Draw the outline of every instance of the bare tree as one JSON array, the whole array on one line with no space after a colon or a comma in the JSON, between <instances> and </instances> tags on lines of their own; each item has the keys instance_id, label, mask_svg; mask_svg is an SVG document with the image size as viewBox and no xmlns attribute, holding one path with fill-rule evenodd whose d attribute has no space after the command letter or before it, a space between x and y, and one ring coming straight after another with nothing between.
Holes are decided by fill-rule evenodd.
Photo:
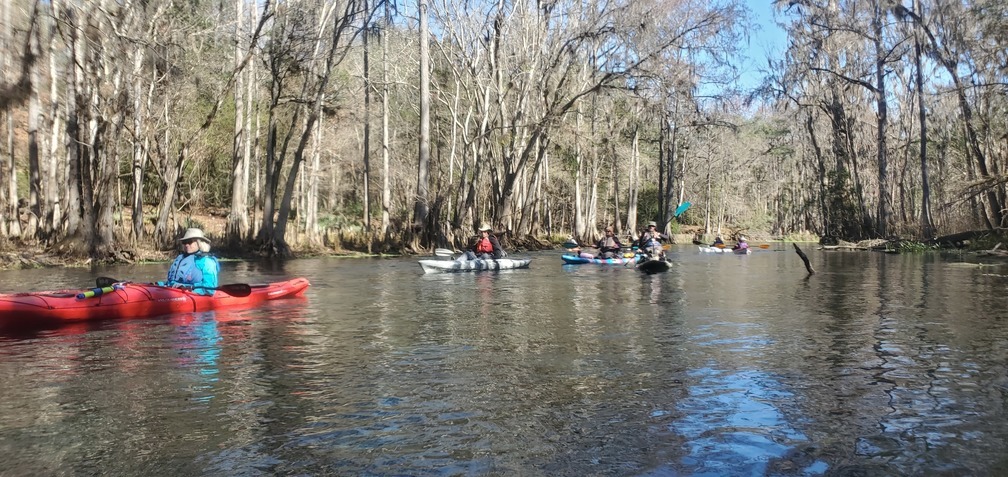
<instances>
[{"instance_id":1,"label":"bare tree","mask_svg":"<svg viewBox=\"0 0 1008 477\"><path fill-rule=\"evenodd\" d=\"M419 232L414 238L414 249L420 249L420 239L431 234L427 224L429 211L428 200L430 157L430 66L428 12L428 0L419 0L419 43L420 47L419 62L419 102L420 108L418 150L417 180L413 222L415 231Z\"/></svg>"},{"instance_id":2,"label":"bare tree","mask_svg":"<svg viewBox=\"0 0 1008 477\"><path fill-rule=\"evenodd\" d=\"M247 203L248 195L248 179L247 170L250 159L247 144L250 140L249 124L246 120L245 113L252 98L248 97L248 89L243 87L246 82L251 83L251 78L245 72L236 74L234 92L235 110L231 176L231 202L228 217L226 235L229 245L235 246L248 236L250 226ZM244 64L254 45L245 41L246 33L244 29L245 13L244 9L246 0L235 0L235 27L234 67L236 71L242 71Z\"/></svg>"},{"instance_id":3,"label":"bare tree","mask_svg":"<svg viewBox=\"0 0 1008 477\"><path fill-rule=\"evenodd\" d=\"M266 164L273 167L267 173L267 206L264 211L264 225L259 234L265 248L278 256L291 256L291 251L285 237L287 224L290 218L294 190L300 166L303 161L307 144L315 129L315 124L321 116L323 104L335 66L341 63L348 53L353 41L362 30L360 19L370 17L365 3L357 0L347 0L344 4L334 3L325 5L318 13L319 30L313 35L311 60L307 69L313 79L304 78L300 95L302 100L295 108L289 138L298 135L291 165L286 172L286 181L274 225L272 205L275 199L269 197L276 192L275 185L279 183L282 163L278 154L283 150L276 150L277 125L274 121L270 127L270 141L267 146L267 153L275 158ZM273 105L278 104L281 78L274 73ZM293 28L283 33L287 34L297 34L297 26L289 24ZM271 122L276 120L271 114ZM284 54L293 53L287 50Z\"/></svg>"},{"instance_id":4,"label":"bare tree","mask_svg":"<svg viewBox=\"0 0 1008 477\"><path fill-rule=\"evenodd\" d=\"M365 234L370 236L371 228L370 224L371 220L370 200L371 174L371 98L372 86L371 82L369 41L371 27L369 18L365 18L364 31L362 35L363 73L364 115L362 156L363 162L362 185L363 190L362 197L362 218ZM370 252L372 240L368 239L368 248ZM367 0L365 1L364 9L369 9Z\"/></svg>"},{"instance_id":5,"label":"bare tree","mask_svg":"<svg viewBox=\"0 0 1008 477\"><path fill-rule=\"evenodd\" d=\"M389 37L391 33L391 0L381 0L384 7L383 28L381 40L382 56L382 201L381 237L384 242L388 239L391 212L390 167L389 120L389 61Z\"/></svg>"}]
</instances>

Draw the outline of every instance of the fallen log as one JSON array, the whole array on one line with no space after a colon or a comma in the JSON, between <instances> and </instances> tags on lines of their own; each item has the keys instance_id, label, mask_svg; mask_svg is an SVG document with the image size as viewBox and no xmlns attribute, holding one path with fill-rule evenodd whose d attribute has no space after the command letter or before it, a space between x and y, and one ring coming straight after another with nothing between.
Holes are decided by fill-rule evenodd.
<instances>
[{"instance_id":1,"label":"fallen log","mask_svg":"<svg viewBox=\"0 0 1008 477\"><path fill-rule=\"evenodd\" d=\"M805 253L803 252L797 244L793 244L794 248L799 256L803 261L807 271L810 276L816 272L811 265L809 260Z\"/></svg>"},{"instance_id":2,"label":"fallen log","mask_svg":"<svg viewBox=\"0 0 1008 477\"><path fill-rule=\"evenodd\" d=\"M969 231L952 234L934 238L932 242L940 246L949 246L957 248L963 248L968 245L970 241L975 240L989 235L993 232L989 230L978 230L976 231Z\"/></svg>"}]
</instances>

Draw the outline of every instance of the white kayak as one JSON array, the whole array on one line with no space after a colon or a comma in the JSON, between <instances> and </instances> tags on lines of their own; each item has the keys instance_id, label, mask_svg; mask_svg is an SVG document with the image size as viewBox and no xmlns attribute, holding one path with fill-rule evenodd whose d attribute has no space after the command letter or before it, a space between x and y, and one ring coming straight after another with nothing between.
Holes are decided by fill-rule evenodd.
<instances>
[{"instance_id":1,"label":"white kayak","mask_svg":"<svg viewBox=\"0 0 1008 477\"><path fill-rule=\"evenodd\" d=\"M751 254L751 249L747 248L743 249L734 249L727 247L722 248L706 246L698 246L700 253L723 253L746 254Z\"/></svg>"},{"instance_id":2,"label":"white kayak","mask_svg":"<svg viewBox=\"0 0 1008 477\"><path fill-rule=\"evenodd\" d=\"M532 259L520 259L503 258L499 259L453 260L440 260L432 259L418 261L425 273L446 272L462 272L488 270L500 270L528 268Z\"/></svg>"},{"instance_id":3,"label":"white kayak","mask_svg":"<svg viewBox=\"0 0 1008 477\"><path fill-rule=\"evenodd\" d=\"M727 248L722 248L707 246L698 246L700 252L705 253L730 253L732 249L725 247Z\"/></svg>"}]
</instances>

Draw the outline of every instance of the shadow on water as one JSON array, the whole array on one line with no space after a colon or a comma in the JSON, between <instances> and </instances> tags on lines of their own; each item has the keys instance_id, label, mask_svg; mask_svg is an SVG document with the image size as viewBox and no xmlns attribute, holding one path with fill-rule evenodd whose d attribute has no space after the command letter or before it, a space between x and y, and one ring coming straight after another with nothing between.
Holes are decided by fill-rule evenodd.
<instances>
[{"instance_id":1,"label":"shadow on water","mask_svg":"<svg viewBox=\"0 0 1008 477\"><path fill-rule=\"evenodd\" d=\"M670 271L649 276L630 266L562 265L558 252L537 252L529 270L425 275L414 259L311 259L277 263L225 262L225 283L261 283L300 275L314 283L303 299L271 303L261 308L98 323L0 337L0 387L0 438L11 474L88 473L256 475L269 474L409 475L991 475L1004 473L1008 423L1003 411L1008 390L1008 328L1004 268L972 266L942 257L806 251L819 273L808 278L800 259L789 251L759 250L748 256L697 253L694 247L672 249ZM166 265L96 271L13 272L0 278L3 290L69 288L92 283L95 274L153 281L165 273Z\"/></svg>"}]
</instances>

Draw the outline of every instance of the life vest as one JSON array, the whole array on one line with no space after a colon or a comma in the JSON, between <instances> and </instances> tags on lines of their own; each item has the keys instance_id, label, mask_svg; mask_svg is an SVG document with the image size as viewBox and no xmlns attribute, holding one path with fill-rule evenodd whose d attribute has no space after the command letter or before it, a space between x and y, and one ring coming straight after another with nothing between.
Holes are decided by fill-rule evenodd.
<instances>
[{"instance_id":1,"label":"life vest","mask_svg":"<svg viewBox=\"0 0 1008 477\"><path fill-rule=\"evenodd\" d=\"M643 241L643 248L661 247L660 237L658 233L651 234L650 232L645 232L646 237Z\"/></svg>"},{"instance_id":2,"label":"life vest","mask_svg":"<svg viewBox=\"0 0 1008 477\"><path fill-rule=\"evenodd\" d=\"M481 238L477 242L475 250L478 254L488 253L491 254L494 252L492 243L489 238Z\"/></svg>"},{"instance_id":3,"label":"life vest","mask_svg":"<svg viewBox=\"0 0 1008 477\"><path fill-rule=\"evenodd\" d=\"M606 236L601 240L598 248L602 249L613 250L620 248L617 244L615 237L610 237Z\"/></svg>"}]
</instances>

